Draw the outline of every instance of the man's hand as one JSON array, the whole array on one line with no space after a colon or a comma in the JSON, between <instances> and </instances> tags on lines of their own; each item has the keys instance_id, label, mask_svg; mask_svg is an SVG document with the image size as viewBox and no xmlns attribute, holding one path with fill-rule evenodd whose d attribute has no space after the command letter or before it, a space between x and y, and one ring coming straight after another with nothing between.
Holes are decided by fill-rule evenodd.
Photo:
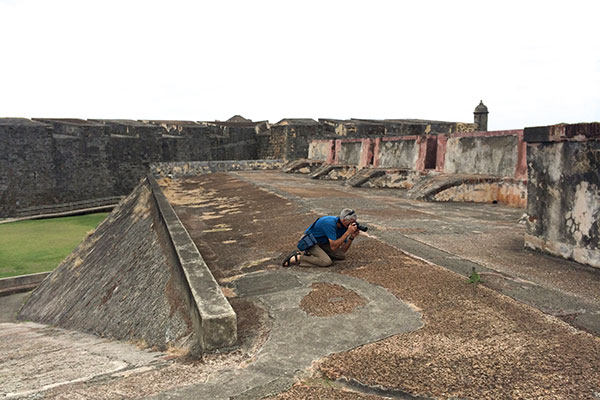
<instances>
[{"instance_id":1,"label":"man's hand","mask_svg":"<svg viewBox=\"0 0 600 400\"><path fill-rule=\"evenodd\" d=\"M352 235L356 236L358 234L355 232L359 232L358 226L357 223L354 222L348 226L347 231L350 235L351 237Z\"/></svg>"}]
</instances>

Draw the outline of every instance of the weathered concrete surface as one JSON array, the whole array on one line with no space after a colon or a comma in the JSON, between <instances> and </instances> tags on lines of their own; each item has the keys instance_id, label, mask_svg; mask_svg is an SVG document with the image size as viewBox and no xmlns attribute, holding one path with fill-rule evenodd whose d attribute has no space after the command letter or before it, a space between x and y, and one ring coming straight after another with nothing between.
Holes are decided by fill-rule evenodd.
<instances>
[{"instance_id":1,"label":"weathered concrete surface","mask_svg":"<svg viewBox=\"0 0 600 400\"><path fill-rule=\"evenodd\" d=\"M600 123L592 124L564 125L525 129L525 138L528 143L528 166L529 170L528 193L529 193L527 234L525 240L528 247L600 268L600 133Z\"/></svg>"},{"instance_id":2,"label":"weathered concrete surface","mask_svg":"<svg viewBox=\"0 0 600 400\"><path fill-rule=\"evenodd\" d=\"M416 137L413 137L410 141L408 137L406 138L396 138L399 140L393 140L393 138L386 138L383 140L379 141L379 146L376 147L374 158L374 166L381 168L393 168L416 169L416 164L419 154L419 148Z\"/></svg>"},{"instance_id":3,"label":"weathered concrete surface","mask_svg":"<svg viewBox=\"0 0 600 400\"><path fill-rule=\"evenodd\" d=\"M175 347L192 352L200 339L193 328L194 310L183 295L189 290L181 278L173 252L169 247L166 230L161 221L148 184L143 182L99 226L93 234L83 241L31 295L19 314L19 318L124 340L135 340L147 346L160 348Z\"/></svg>"},{"instance_id":4,"label":"weathered concrete surface","mask_svg":"<svg viewBox=\"0 0 600 400\"><path fill-rule=\"evenodd\" d=\"M334 150L335 144L333 140L311 140L309 144L308 159L313 160L325 162L332 159L332 155L334 154Z\"/></svg>"},{"instance_id":5,"label":"weathered concrete surface","mask_svg":"<svg viewBox=\"0 0 600 400\"><path fill-rule=\"evenodd\" d=\"M524 250L522 244L524 226L517 223L522 211L494 205L428 204L400 199L397 191L347 188L338 184L273 172L244 172L232 174L247 181L241 182L230 175L216 175L172 183L171 196L178 200L178 212L183 212L192 235L210 255L207 261L220 281L234 293L239 289L232 283L251 271L279 269L272 257L278 250L281 257L292 247L301 231L315 219L306 211L330 215L346 205L354 208L363 222L370 226L369 234L466 275L475 266L488 286L534 305L559 318L554 318L481 287L475 294L463 278L436 267L404 256L378 241L364 237L355 243L348 260L333 265L329 270L367 279L390 290L403 300L418 301L418 307L429 310L424 316L425 328L411 334L397 335L332 358L321 371L336 380L338 373L373 387L382 384L393 393L410 388L411 393L424 395L424 388L436 389L434 393L453 393L456 398L509 398L517 396L512 389L517 386L521 397L564 398L567 392L585 398L594 386L600 351L598 339L572 329L560 320L598 332L598 275L584 267ZM285 380L275 380L266 387L254 388L261 393L285 387ZM242 212L252 223L239 223ZM476 385L468 385L468 377L473 377ZM558 367L564 378L553 372Z\"/></svg>"},{"instance_id":6,"label":"weathered concrete surface","mask_svg":"<svg viewBox=\"0 0 600 400\"><path fill-rule=\"evenodd\" d=\"M363 142L359 139L353 141L339 141L339 148L336 148L335 163L351 165L359 165L361 160L361 156L363 148Z\"/></svg>"},{"instance_id":7,"label":"weathered concrete surface","mask_svg":"<svg viewBox=\"0 0 600 400\"><path fill-rule=\"evenodd\" d=\"M18 311L22 306L30 293L28 292L21 292L19 293L15 293L5 296L0 296L0 322L16 322L16 319Z\"/></svg>"},{"instance_id":8,"label":"weathered concrete surface","mask_svg":"<svg viewBox=\"0 0 600 400\"><path fill-rule=\"evenodd\" d=\"M152 369L155 364L160 363L165 354L157 352L141 351L135 345L102 339L92 335L55 328L29 322L27 323L0 323L0 398L21 398L25 397L36 398L44 397L46 391L55 387L107 377L111 377L139 372L145 369ZM72 393L73 398L76 394Z\"/></svg>"},{"instance_id":9,"label":"weathered concrete surface","mask_svg":"<svg viewBox=\"0 0 600 400\"><path fill-rule=\"evenodd\" d=\"M391 335L420 328L422 324L418 313L392 296L383 289L360 280L332 273L289 269L253 273L239 278L233 282L237 295L242 298L248 297L266 307L273 322L269 337L263 347L246 368L222 372L218 377L200 385L195 385L161 394L155 398L166 399L206 398L215 399L244 398L258 398L279 392L292 384L297 374L309 368L314 361L330 353L347 350L362 344L382 339ZM322 282L340 285L354 291L367 300L367 304L349 314L340 314L325 318L309 315L300 308L301 300L310 293L311 284Z\"/></svg>"}]
</instances>

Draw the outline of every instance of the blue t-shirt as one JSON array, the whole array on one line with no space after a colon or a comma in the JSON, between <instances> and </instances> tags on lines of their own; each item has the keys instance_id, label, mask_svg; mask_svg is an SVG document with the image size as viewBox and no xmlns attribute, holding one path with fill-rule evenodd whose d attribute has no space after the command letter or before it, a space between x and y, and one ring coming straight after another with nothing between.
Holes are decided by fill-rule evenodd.
<instances>
[{"instance_id":1,"label":"blue t-shirt","mask_svg":"<svg viewBox=\"0 0 600 400\"><path fill-rule=\"evenodd\" d=\"M319 218L310 231L315 237L318 243L324 244L329 243L329 239L334 240L338 239L346 232L347 228L343 227L340 222L341 228L338 228L337 223L339 220L339 218L335 216L326 216ZM304 232L308 234L309 228Z\"/></svg>"}]
</instances>

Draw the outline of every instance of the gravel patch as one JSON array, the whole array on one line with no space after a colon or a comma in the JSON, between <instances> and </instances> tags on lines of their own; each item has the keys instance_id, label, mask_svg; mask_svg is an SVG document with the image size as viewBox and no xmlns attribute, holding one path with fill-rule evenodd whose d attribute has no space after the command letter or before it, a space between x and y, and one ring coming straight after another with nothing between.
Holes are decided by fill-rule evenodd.
<instances>
[{"instance_id":1,"label":"gravel patch","mask_svg":"<svg viewBox=\"0 0 600 400\"><path fill-rule=\"evenodd\" d=\"M301 300L300 306L307 314L320 317L327 317L339 314L345 314L352 313L356 308L366 304L366 300L355 292L339 285L320 282L316 282L311 285L313 290Z\"/></svg>"}]
</instances>

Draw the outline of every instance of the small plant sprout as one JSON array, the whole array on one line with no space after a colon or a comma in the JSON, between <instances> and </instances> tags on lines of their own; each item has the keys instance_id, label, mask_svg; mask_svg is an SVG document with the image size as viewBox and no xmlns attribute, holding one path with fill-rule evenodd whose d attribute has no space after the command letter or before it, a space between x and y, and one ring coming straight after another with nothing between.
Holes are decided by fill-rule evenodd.
<instances>
[{"instance_id":1,"label":"small plant sprout","mask_svg":"<svg viewBox=\"0 0 600 400\"><path fill-rule=\"evenodd\" d=\"M475 294L476 289L478 284L483 282L481 279L480 275L477 272L475 268L476 267L472 267L472 272L470 276L469 277L468 283L472 284L473 286L473 291Z\"/></svg>"}]
</instances>

